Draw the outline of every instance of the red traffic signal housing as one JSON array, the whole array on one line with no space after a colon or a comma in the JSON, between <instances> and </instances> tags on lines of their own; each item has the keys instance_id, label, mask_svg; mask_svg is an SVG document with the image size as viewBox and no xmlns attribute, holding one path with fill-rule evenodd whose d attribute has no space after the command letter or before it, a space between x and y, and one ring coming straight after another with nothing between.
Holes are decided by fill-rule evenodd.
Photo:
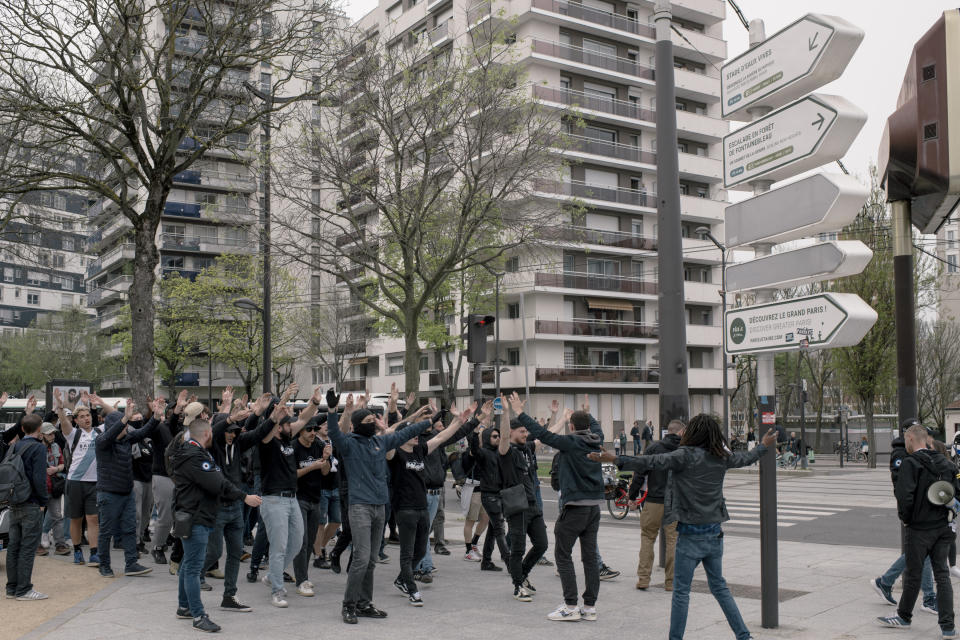
<instances>
[{"instance_id":1,"label":"red traffic signal housing","mask_svg":"<svg viewBox=\"0 0 960 640\"><path fill-rule=\"evenodd\" d=\"M888 202L911 200L911 221L922 233L934 233L960 202L960 9L950 9L916 42L902 85L896 110L887 120L878 156L881 181L886 185Z\"/></svg>"},{"instance_id":2,"label":"red traffic signal housing","mask_svg":"<svg viewBox=\"0 0 960 640\"><path fill-rule=\"evenodd\" d=\"M485 363L487 359L486 357L487 327L493 325L496 321L496 317L491 315L473 314L467 315L467 361L471 363Z\"/></svg>"}]
</instances>

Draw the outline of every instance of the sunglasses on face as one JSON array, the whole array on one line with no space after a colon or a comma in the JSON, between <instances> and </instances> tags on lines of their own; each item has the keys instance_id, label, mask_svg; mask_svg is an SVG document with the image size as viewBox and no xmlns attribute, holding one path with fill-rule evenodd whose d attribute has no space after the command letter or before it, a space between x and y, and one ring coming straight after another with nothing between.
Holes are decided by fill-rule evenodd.
<instances>
[{"instance_id":1,"label":"sunglasses on face","mask_svg":"<svg viewBox=\"0 0 960 640\"><path fill-rule=\"evenodd\" d=\"M305 432L314 432L318 429L315 427L311 427L304 427L303 430Z\"/></svg>"},{"instance_id":2,"label":"sunglasses on face","mask_svg":"<svg viewBox=\"0 0 960 640\"><path fill-rule=\"evenodd\" d=\"M500 436L496 434L494 434L490 436L490 440L491 439L499 438Z\"/></svg>"}]
</instances>

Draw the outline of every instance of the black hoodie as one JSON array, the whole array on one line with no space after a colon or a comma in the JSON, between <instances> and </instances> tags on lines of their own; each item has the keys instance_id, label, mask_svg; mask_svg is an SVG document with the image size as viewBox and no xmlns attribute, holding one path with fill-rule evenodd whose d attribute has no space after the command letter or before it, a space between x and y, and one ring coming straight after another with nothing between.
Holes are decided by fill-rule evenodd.
<instances>
[{"instance_id":1,"label":"black hoodie","mask_svg":"<svg viewBox=\"0 0 960 640\"><path fill-rule=\"evenodd\" d=\"M481 493L498 493L502 488L502 479L500 469L500 459L498 447L490 443L490 437L496 428L486 428L479 437L474 431L468 438L471 454L474 460L475 470L475 477L479 477ZM481 436L483 443L480 447Z\"/></svg>"},{"instance_id":2,"label":"black hoodie","mask_svg":"<svg viewBox=\"0 0 960 640\"><path fill-rule=\"evenodd\" d=\"M657 470L652 470L645 473L634 473L629 490L629 497L634 500L638 497L643 483L643 479L647 478L648 483L647 487L648 491L645 502L660 504L664 504L669 478L669 471ZM679 435L673 434L667 434L663 439L648 446L643 455L651 455L667 453L674 451L678 448L681 439Z\"/></svg>"},{"instance_id":3,"label":"black hoodie","mask_svg":"<svg viewBox=\"0 0 960 640\"><path fill-rule=\"evenodd\" d=\"M932 483L938 480L950 482L954 486L955 494L960 492L956 469L941 453L932 450L920 449L906 456L900 466L894 492L897 499L898 514L902 522L909 528L929 530L947 526L948 511L946 507L933 504L927 498L927 490Z\"/></svg>"}]
</instances>

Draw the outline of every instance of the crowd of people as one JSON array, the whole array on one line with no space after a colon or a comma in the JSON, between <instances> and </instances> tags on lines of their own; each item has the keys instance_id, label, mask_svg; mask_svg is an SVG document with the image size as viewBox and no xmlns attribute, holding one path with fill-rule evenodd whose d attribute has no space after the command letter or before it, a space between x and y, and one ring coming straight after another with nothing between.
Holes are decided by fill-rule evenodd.
<instances>
[{"instance_id":1,"label":"crowd of people","mask_svg":"<svg viewBox=\"0 0 960 640\"><path fill-rule=\"evenodd\" d=\"M114 556L123 557L123 576L145 576L155 569L140 563L147 557L179 577L176 617L190 620L198 631L220 631L206 612L201 593L213 590L211 578L222 579L221 611L251 612L237 597L241 562L250 561L246 581L266 584L273 607L288 607L288 583L301 598L315 595L310 568L344 573L341 556L349 550L341 613L344 624L388 615L373 603L375 567L388 561L384 544L392 540L400 544L394 585L415 608L426 605L419 585L434 581L432 552L449 556L442 534L436 535L448 469L452 469L465 515L463 560L478 563L480 572L506 572L516 601L532 602L538 590L530 581L534 567L545 562L549 541L538 472L537 443L557 451L551 470L560 510L553 529L554 556L564 602L546 616L555 621L596 620L600 581L618 574L603 563L597 538L605 488L601 462L634 472L631 499L646 487L636 589L650 589L655 539L664 534L667 545L664 590L672 592L669 638L684 638L693 572L702 563L710 589L738 640L752 638L722 575L723 523L729 519L721 491L726 470L753 464L778 442L772 428L748 451L732 452L718 422L708 414L669 423L661 440L652 441L652 427L636 425L634 457L605 451L602 429L585 404L576 412L553 403L550 420L532 419L517 393L501 400L505 416L495 416L493 401L440 411L432 402L404 412L393 388L385 411L368 407L368 398L314 389L304 409L295 416L290 400L299 390L293 384L279 398L267 393L251 402L226 389L215 412L183 391L169 408L164 398L151 399L143 412L129 398L122 409L88 393L70 410L56 392L52 409L41 417L32 398L18 422L0 437L0 484L7 482L10 528L6 562L6 597L26 602L48 598L32 584L33 560L40 554L73 555L73 564L96 568L101 576L114 577ZM908 628L919 591L924 593L921 609L938 615L943 638L955 638L950 574L955 571L955 526L946 507L926 499L931 483L943 480L960 492L957 470L928 429L914 421L904 425L905 437L894 441L891 469L899 512L906 529L905 553L872 586L888 604L898 604L897 615L879 619L884 626ZM579 542L584 588L580 592L571 549ZM890 590L900 572L904 577L903 596L895 601ZM463 446L449 457L445 446L457 441Z\"/></svg>"}]
</instances>

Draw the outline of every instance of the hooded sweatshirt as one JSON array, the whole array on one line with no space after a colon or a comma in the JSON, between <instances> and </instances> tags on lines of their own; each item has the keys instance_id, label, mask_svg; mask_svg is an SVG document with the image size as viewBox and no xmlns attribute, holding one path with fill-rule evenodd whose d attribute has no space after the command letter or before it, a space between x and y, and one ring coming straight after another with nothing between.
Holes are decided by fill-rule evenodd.
<instances>
[{"instance_id":1,"label":"hooded sweatshirt","mask_svg":"<svg viewBox=\"0 0 960 640\"><path fill-rule=\"evenodd\" d=\"M97 490L126 495L133 492L132 445L152 435L159 422L153 417L141 428L128 427L126 434L123 438L117 438L125 426L122 421L123 412L115 411L107 415L104 421L105 431L95 440L97 469Z\"/></svg>"},{"instance_id":2,"label":"hooded sweatshirt","mask_svg":"<svg viewBox=\"0 0 960 640\"><path fill-rule=\"evenodd\" d=\"M587 459L587 453L602 451L603 438L592 429L577 431L570 435L559 435L551 432L525 413L521 413L516 419L528 430L530 437L558 450L559 454L557 465L560 488L559 503L561 509L567 505L600 505L604 497L604 486L601 464Z\"/></svg>"},{"instance_id":3,"label":"hooded sweatshirt","mask_svg":"<svg viewBox=\"0 0 960 640\"><path fill-rule=\"evenodd\" d=\"M475 477L479 477L480 483L479 488L482 493L498 493L502 488L502 477L500 467L500 459L498 447L492 444L490 438L492 434L498 430L494 428L483 429L482 435L471 433L468 439L474 464Z\"/></svg>"}]
</instances>

